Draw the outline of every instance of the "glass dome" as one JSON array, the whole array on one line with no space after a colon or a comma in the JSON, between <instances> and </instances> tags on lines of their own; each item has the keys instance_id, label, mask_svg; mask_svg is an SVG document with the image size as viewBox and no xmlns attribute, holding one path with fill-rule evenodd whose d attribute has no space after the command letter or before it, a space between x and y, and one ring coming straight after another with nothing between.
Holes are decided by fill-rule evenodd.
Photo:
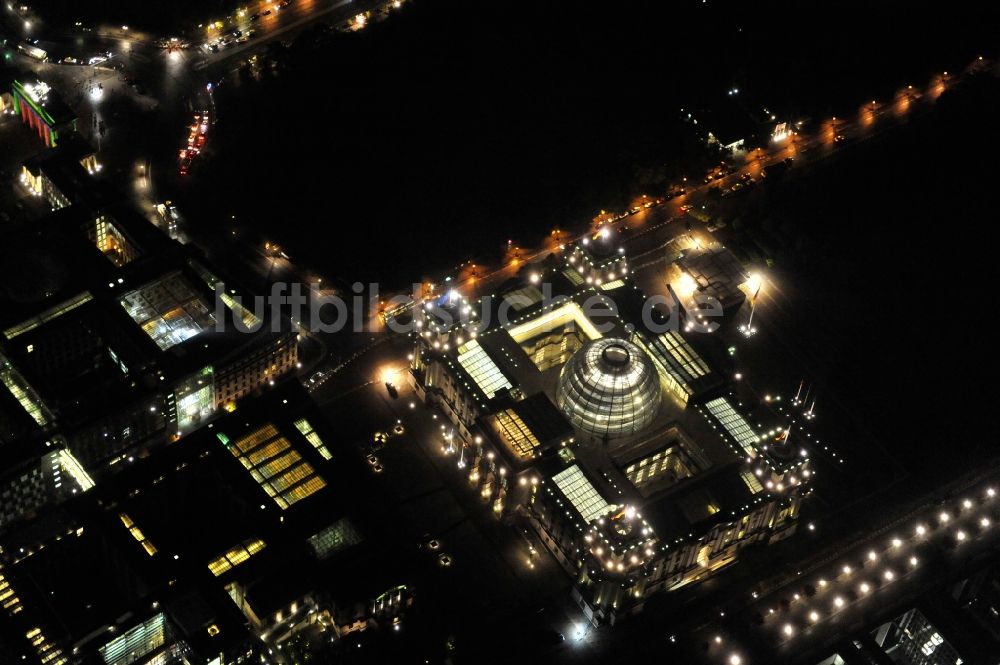
<instances>
[{"instance_id":1,"label":"glass dome","mask_svg":"<svg viewBox=\"0 0 1000 665\"><path fill-rule=\"evenodd\" d=\"M578 351L565 365L560 375L557 393L557 405L577 428L601 436L611 437L636 433L651 424L657 414L661 398L660 380L656 370L648 356L631 342L617 338L606 338L590 342Z\"/></svg>"}]
</instances>

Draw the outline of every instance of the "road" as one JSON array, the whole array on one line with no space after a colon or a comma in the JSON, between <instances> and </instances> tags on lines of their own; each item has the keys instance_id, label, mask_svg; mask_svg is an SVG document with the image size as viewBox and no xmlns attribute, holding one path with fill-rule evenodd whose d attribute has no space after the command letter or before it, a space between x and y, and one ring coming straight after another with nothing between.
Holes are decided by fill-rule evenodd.
<instances>
[{"instance_id":1,"label":"road","mask_svg":"<svg viewBox=\"0 0 1000 665\"><path fill-rule=\"evenodd\" d=\"M554 630L573 637L584 622L580 611L569 603L569 580L533 532L515 518L498 519L489 502L468 479L468 459L446 445L448 429L443 414L422 404L405 381L405 353L412 348L408 339L394 336L388 343L379 344L312 392L314 398L332 422L342 423L342 436L363 456L374 452L383 469L376 474L382 490L381 495L406 521L398 527L426 554L427 566L417 584L440 614L438 622L460 632L459 652L471 657L472 652L492 643L490 636L496 625L516 625L534 615L541 614ZM389 442L375 449L374 433L387 432ZM397 398L391 397L384 386L387 378L397 385ZM442 569L438 555L447 554L452 563ZM573 639L574 649L585 648L585 640ZM518 645L504 645L508 653L518 650ZM398 424L404 428L400 434L392 431Z\"/></svg>"},{"instance_id":2,"label":"road","mask_svg":"<svg viewBox=\"0 0 1000 665\"><path fill-rule=\"evenodd\" d=\"M195 45L193 68L199 70L211 68L239 56L247 55L258 50L260 46L280 37L291 36L294 31L303 29L313 22L328 16L337 22L386 4L384 0L297 0L283 10L272 10L270 14L261 16L256 20L251 20L252 14L248 13L226 22L223 30L211 29L206 31L206 42L218 39L220 35L233 37L232 33L237 30L246 35L251 30L255 32L255 36L245 43L236 43L215 53L203 45Z\"/></svg>"},{"instance_id":3,"label":"road","mask_svg":"<svg viewBox=\"0 0 1000 665\"><path fill-rule=\"evenodd\" d=\"M147 182L135 195L144 206L173 187L176 143L193 107L204 106L205 84L225 69L230 59L261 49L269 40L290 35L321 16L346 17L359 6L342 1L329 3L298 0L292 7L262 19L254 41L212 54L193 50L168 52L155 48L148 40L104 33L85 43L87 50L113 45L117 62L150 92L145 95L126 85L120 73L111 69L23 62L89 107L81 113L82 126L102 142L101 157L113 172L129 177L138 162L146 164L144 174L130 177ZM522 602L552 599L560 590L559 583L547 588L523 569L525 540L514 527L496 524L455 472L453 459L441 454L435 413L409 409L410 396L404 391L399 400L387 401L374 372L381 362L400 363L401 349L392 345L358 357L363 360L315 394L333 419L353 423L361 435L403 419L409 433L384 455L387 488L420 531L438 534L448 543L459 524L474 545L458 546L454 572L472 589ZM697 235L711 236L702 223L683 213L682 206L692 206L712 214L725 206L739 206L739 197L719 201L708 195L710 186L731 187L744 172L759 181L763 167L792 156L798 169L892 129L898 120L927 108L946 86L960 83L961 76L938 76L923 91L907 88L888 101L863 103L854 119L829 119L813 133L792 136L780 143L742 157L736 172L712 184L687 182L687 194L612 223L633 262L632 278L648 295L664 293L665 245L692 227ZM827 602L822 616L837 617L842 623L868 600L868 591L856 598L861 570L868 581L883 596L921 580L925 567L908 563L911 555L920 563L938 560L950 563L992 543L993 525L1000 517L990 506L977 504L976 509L953 509L956 525L937 524L933 532L886 551L884 541L869 564L855 552L846 556L855 572L827 575L831 591L814 594ZM805 636L818 649L825 648L843 625L810 618L816 605L784 596L786 585L735 607L736 623L701 628L697 639L715 640L712 631L730 629L734 635L723 638L727 647L753 651L772 638L745 637L760 630L777 632L777 645L783 649L800 649ZM292 261L264 253L257 239L240 240L234 253L231 239L195 224L184 231L222 264L267 281L318 277L297 269ZM739 569L672 596L660 615L651 609L649 617L669 616L675 623L633 650L667 645L685 616L704 616L710 607L720 606L729 589L752 587L749 568ZM469 296L486 292L555 249L595 231L589 228L557 238L562 242L519 252L501 267L481 267L455 284ZM611 636L599 629L586 642L595 653L629 653L622 645L633 631L648 624L638 621ZM780 624L766 619L760 629L746 619L755 612L766 614L784 598L790 603ZM789 309L778 292L768 292L760 306L763 318ZM464 562L484 558L493 576L476 585L478 571ZM449 515L445 522L426 517L425 497L434 496L436 516ZM957 537L958 529L965 531L969 544L949 549L947 539ZM321 357L309 369L333 366L339 359ZM565 580L559 571L541 578L547 584ZM87 99L96 82L104 88L100 99ZM798 364L810 364L790 347L785 350ZM148 124L134 119L154 119L162 131L150 132ZM93 131L95 120L108 126L105 136ZM886 561L891 561L893 578L886 578ZM548 571L555 562L538 563L540 570ZM835 604L837 590L844 595L843 605ZM920 517L930 527L932 514ZM784 624L792 626L792 636L785 633ZM730 640L749 640L731 647ZM866 541L858 551L875 545ZM985 516L991 526L979 524Z\"/></svg>"},{"instance_id":4,"label":"road","mask_svg":"<svg viewBox=\"0 0 1000 665\"><path fill-rule=\"evenodd\" d=\"M881 529L874 530L848 548L836 550L812 566L799 568L796 580L766 593L758 593L729 620L704 627L689 639L694 644L708 643L722 663L731 652L749 656L748 662L761 662L767 654L779 654L790 663L825 657L845 636L905 611L932 586L963 578L969 565L983 555L993 553L999 544L996 524L1000 514L997 498L1000 476L994 473L978 474L973 482L964 482L963 492L951 491L955 496L943 501L927 501L921 510L914 510Z\"/></svg>"}]
</instances>

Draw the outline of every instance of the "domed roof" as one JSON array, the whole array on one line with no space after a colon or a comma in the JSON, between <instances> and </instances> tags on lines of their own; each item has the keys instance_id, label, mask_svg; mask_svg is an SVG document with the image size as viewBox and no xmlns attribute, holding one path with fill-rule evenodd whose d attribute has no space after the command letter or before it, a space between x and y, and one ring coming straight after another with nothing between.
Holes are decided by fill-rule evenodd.
<instances>
[{"instance_id":1,"label":"domed roof","mask_svg":"<svg viewBox=\"0 0 1000 665\"><path fill-rule=\"evenodd\" d=\"M601 436L616 436L636 433L651 424L657 414L661 398L660 380L656 370L648 356L634 344L620 338L605 338L590 342L573 355L562 370L557 391L557 404L577 428Z\"/></svg>"}]
</instances>

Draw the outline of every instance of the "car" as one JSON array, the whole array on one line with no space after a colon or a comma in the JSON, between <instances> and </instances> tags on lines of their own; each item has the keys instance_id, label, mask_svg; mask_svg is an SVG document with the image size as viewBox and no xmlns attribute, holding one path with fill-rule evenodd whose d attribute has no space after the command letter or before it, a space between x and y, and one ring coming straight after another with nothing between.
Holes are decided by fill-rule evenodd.
<instances>
[{"instance_id":1,"label":"car","mask_svg":"<svg viewBox=\"0 0 1000 665\"><path fill-rule=\"evenodd\" d=\"M262 11L262 16L266 16L271 15L272 12L271 9L268 9L263 12Z\"/></svg>"},{"instance_id":2,"label":"car","mask_svg":"<svg viewBox=\"0 0 1000 665\"><path fill-rule=\"evenodd\" d=\"M238 30L235 30L231 33L233 37L239 38L243 36L243 32L237 29Z\"/></svg>"},{"instance_id":3,"label":"car","mask_svg":"<svg viewBox=\"0 0 1000 665\"><path fill-rule=\"evenodd\" d=\"M441 543L436 539L432 539L427 543L427 547L432 550L436 550L440 549Z\"/></svg>"},{"instance_id":4,"label":"car","mask_svg":"<svg viewBox=\"0 0 1000 665\"><path fill-rule=\"evenodd\" d=\"M384 445L388 440L388 435L384 432L380 431L375 433L373 439L376 445Z\"/></svg>"},{"instance_id":5,"label":"car","mask_svg":"<svg viewBox=\"0 0 1000 665\"><path fill-rule=\"evenodd\" d=\"M740 175L740 178L743 182L748 183L752 183L753 179L752 175L748 172L745 172Z\"/></svg>"},{"instance_id":6,"label":"car","mask_svg":"<svg viewBox=\"0 0 1000 665\"><path fill-rule=\"evenodd\" d=\"M693 209L693 205L687 204L680 206L680 208L681 212L685 212L685 213Z\"/></svg>"},{"instance_id":7,"label":"car","mask_svg":"<svg viewBox=\"0 0 1000 665\"><path fill-rule=\"evenodd\" d=\"M376 463L372 465L373 471L376 473L382 473L384 469L380 462L376 461Z\"/></svg>"},{"instance_id":8,"label":"car","mask_svg":"<svg viewBox=\"0 0 1000 665\"><path fill-rule=\"evenodd\" d=\"M834 138L834 142L839 143L840 143L846 140L846 136L843 134L837 134Z\"/></svg>"},{"instance_id":9,"label":"car","mask_svg":"<svg viewBox=\"0 0 1000 665\"><path fill-rule=\"evenodd\" d=\"M453 562L452 558L446 553L443 552L438 555L438 561L441 566L446 568L451 566Z\"/></svg>"},{"instance_id":10,"label":"car","mask_svg":"<svg viewBox=\"0 0 1000 665\"><path fill-rule=\"evenodd\" d=\"M397 423L393 428L393 433L397 435L401 435L405 432L405 428L404 427L401 423Z\"/></svg>"}]
</instances>

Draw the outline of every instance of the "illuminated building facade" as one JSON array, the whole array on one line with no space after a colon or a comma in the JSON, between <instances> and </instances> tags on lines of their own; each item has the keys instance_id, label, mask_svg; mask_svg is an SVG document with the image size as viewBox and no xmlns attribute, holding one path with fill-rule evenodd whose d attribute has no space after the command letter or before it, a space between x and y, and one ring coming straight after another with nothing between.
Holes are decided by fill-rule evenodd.
<instances>
[{"instance_id":1,"label":"illuminated building facade","mask_svg":"<svg viewBox=\"0 0 1000 665\"><path fill-rule=\"evenodd\" d=\"M143 663L225 665L260 663L301 634L320 635L323 642L403 617L412 602L413 591L400 584L411 563L395 565L404 546L396 529L384 527L382 509L356 500L360 492L374 492L364 460L341 441L300 384L287 381L190 435L182 445L160 447L111 476L104 477L88 492L9 530L0 530L0 547L6 555L0 575L0 603L13 638L0 658L39 663L38 654L54 654L49 662Z\"/></svg>"},{"instance_id":2,"label":"illuminated building facade","mask_svg":"<svg viewBox=\"0 0 1000 665\"><path fill-rule=\"evenodd\" d=\"M33 228L14 232L0 256L8 277L1 289L12 302L0 316L0 377L5 387L39 425L59 431L76 460L91 474L119 468L157 445L193 432L223 411L292 374L298 366L297 334L284 318L275 327L238 304L238 285L224 282L197 251L172 240L121 200L121 193L93 181L88 169L93 150L75 135L24 163L23 181L39 186L55 211L36 221ZM215 300L218 287L225 286L225 295Z\"/></svg>"},{"instance_id":3,"label":"illuminated building facade","mask_svg":"<svg viewBox=\"0 0 1000 665\"><path fill-rule=\"evenodd\" d=\"M34 80L25 82L13 81L11 90L12 106L16 114L20 116L23 122L35 130L47 147L56 147L62 136L76 131L77 117L44 82Z\"/></svg>"},{"instance_id":4,"label":"illuminated building facade","mask_svg":"<svg viewBox=\"0 0 1000 665\"><path fill-rule=\"evenodd\" d=\"M654 332L643 325L644 296L629 280L627 258L600 234L566 250L561 265L526 266L523 282L474 305L453 291L414 309L415 327L410 379L419 398L441 410L454 427L442 429L442 450L457 457L461 471L499 517L514 512L525 518L574 582L573 597L592 622L612 622L642 609L646 596L692 584L737 561L742 549L754 543L773 543L794 533L810 472L807 448L787 443L788 431L801 426L724 381L726 352L715 338L672 328ZM458 312L486 308L479 319L440 316L436 303L453 303Z\"/></svg>"}]
</instances>

